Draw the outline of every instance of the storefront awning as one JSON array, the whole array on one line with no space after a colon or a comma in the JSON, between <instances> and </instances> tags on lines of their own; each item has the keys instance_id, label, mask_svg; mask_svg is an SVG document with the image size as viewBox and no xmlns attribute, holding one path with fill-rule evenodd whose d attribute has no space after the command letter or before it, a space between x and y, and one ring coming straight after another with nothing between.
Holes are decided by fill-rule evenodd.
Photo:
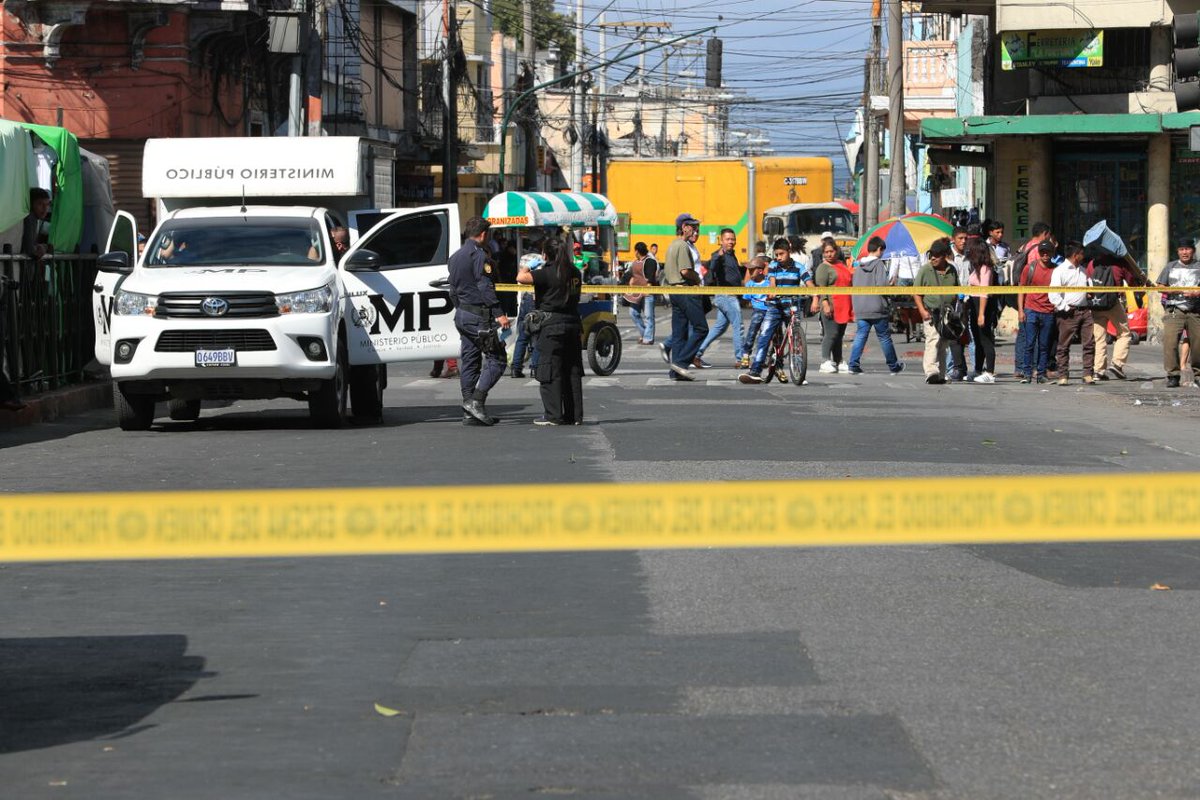
<instances>
[{"instance_id":1,"label":"storefront awning","mask_svg":"<svg viewBox=\"0 0 1200 800\"><path fill-rule=\"evenodd\" d=\"M1200 125L1200 111L1168 114L1081 114L1002 116L979 116L942 119L933 118L922 120L921 133L924 140L934 142L984 140L997 136L1116 135L1147 135L1176 130L1186 130L1194 125Z\"/></svg>"}]
</instances>

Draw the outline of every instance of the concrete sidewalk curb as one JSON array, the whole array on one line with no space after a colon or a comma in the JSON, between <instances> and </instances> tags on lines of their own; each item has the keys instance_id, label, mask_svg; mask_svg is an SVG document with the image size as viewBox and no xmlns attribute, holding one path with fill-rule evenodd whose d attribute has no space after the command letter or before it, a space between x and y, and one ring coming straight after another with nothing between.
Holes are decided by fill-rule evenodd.
<instances>
[{"instance_id":1,"label":"concrete sidewalk curb","mask_svg":"<svg viewBox=\"0 0 1200 800\"><path fill-rule=\"evenodd\" d=\"M47 393L23 398L27 407L17 412L0 411L0 430L51 421L67 415L76 414L86 411L113 407L112 388L111 381L104 381L77 385Z\"/></svg>"}]
</instances>

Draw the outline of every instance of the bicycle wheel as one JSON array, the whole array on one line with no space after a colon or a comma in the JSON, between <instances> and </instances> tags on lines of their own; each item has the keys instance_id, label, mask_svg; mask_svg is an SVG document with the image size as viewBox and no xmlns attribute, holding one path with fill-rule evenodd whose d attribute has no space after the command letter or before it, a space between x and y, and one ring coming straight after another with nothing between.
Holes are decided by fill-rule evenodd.
<instances>
[{"instance_id":1,"label":"bicycle wheel","mask_svg":"<svg viewBox=\"0 0 1200 800\"><path fill-rule=\"evenodd\" d=\"M779 357L779 350L782 337L782 325L774 334L767 348L766 356L766 360L763 366L764 374L764 383L770 383L776 376L778 370L782 363Z\"/></svg>"},{"instance_id":2,"label":"bicycle wheel","mask_svg":"<svg viewBox=\"0 0 1200 800\"><path fill-rule=\"evenodd\" d=\"M791 321L791 339L790 358L791 376L793 384L797 386L802 386L806 378L808 360L807 355L807 347L804 333L802 317L796 314Z\"/></svg>"}]
</instances>

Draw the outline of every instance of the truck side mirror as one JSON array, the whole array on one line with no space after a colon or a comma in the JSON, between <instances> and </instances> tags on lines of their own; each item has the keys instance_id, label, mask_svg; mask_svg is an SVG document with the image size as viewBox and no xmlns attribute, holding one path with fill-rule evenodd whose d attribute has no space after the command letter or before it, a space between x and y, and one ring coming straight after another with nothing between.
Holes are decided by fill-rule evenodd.
<instances>
[{"instance_id":1,"label":"truck side mirror","mask_svg":"<svg viewBox=\"0 0 1200 800\"><path fill-rule=\"evenodd\" d=\"M107 273L127 275L132 273L133 267L131 263L129 254L123 251L114 251L103 254L97 258L97 267L98 271Z\"/></svg>"},{"instance_id":2,"label":"truck side mirror","mask_svg":"<svg viewBox=\"0 0 1200 800\"><path fill-rule=\"evenodd\" d=\"M347 257L343 263L344 268L349 272L369 272L378 271L383 261L382 256L377 252L367 249L360 249Z\"/></svg>"}]
</instances>

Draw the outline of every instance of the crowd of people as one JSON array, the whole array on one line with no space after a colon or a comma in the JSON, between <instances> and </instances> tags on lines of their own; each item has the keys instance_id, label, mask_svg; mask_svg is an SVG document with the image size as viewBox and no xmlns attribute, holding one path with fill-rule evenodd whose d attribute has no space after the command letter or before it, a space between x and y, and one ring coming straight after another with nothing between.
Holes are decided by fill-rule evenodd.
<instances>
[{"instance_id":1,"label":"crowd of people","mask_svg":"<svg viewBox=\"0 0 1200 800\"><path fill-rule=\"evenodd\" d=\"M672 380L694 381L694 370L713 367L705 355L716 339L732 329L733 364L743 384L759 384L774 334L791 315L816 316L821 330L820 373L861 373L863 354L873 331L889 372L904 370L891 337L894 304L910 304L919 318L924 340L922 367L927 384L968 381L988 385L1006 377L1022 383L1067 385L1075 375L1085 384L1125 379L1131 339L1124 293L1117 291L1088 291L1094 287L1150 288L1150 284L1131 257L1115 255L1096 242L1088 247L1076 240L1060 241L1048 224L1037 223L1028 239L1015 247L1006 243L1004 223L994 220L954 229L950 236L934 241L917 264L905 269L906 258L885 258L885 240L873 236L859 259L849 260L829 233L809 255L801 238L783 237L771 243L772 259L761 250L743 266L736 261L736 232L724 227L717 236L719 247L705 261L696 246L702 223L688 213L676 218L676 234L661 265L642 242L634 244L635 260L624 268L623 283L663 286L665 295L632 293L622 298L643 346L655 345L654 306L665 298L671 305L671 335L658 345ZM1187 360L1200 384L1200 348L1189 350L1188 339L1200 334L1200 289L1195 292L1162 292L1164 365L1168 387L1180 386L1180 359ZM1200 270L1192 238L1178 241L1177 257L1161 271L1157 287L1200 287ZM1004 309L1013 308L1017 320L1013 373L997 372L997 329ZM750 315L743 326L739 297L670 293L669 286L743 286ZM819 292L827 286L890 286L897 287L897 295L832 295ZM1011 286L1048 287L1046 292L1000 294L979 288ZM772 287L812 286L813 294L802 296L772 294ZM960 293L922 293L921 287L962 287ZM1072 372L1071 350L1078 341L1080 359ZM845 338L853 330L853 340L846 360ZM708 326L708 311L716 310L713 326Z\"/></svg>"}]
</instances>

